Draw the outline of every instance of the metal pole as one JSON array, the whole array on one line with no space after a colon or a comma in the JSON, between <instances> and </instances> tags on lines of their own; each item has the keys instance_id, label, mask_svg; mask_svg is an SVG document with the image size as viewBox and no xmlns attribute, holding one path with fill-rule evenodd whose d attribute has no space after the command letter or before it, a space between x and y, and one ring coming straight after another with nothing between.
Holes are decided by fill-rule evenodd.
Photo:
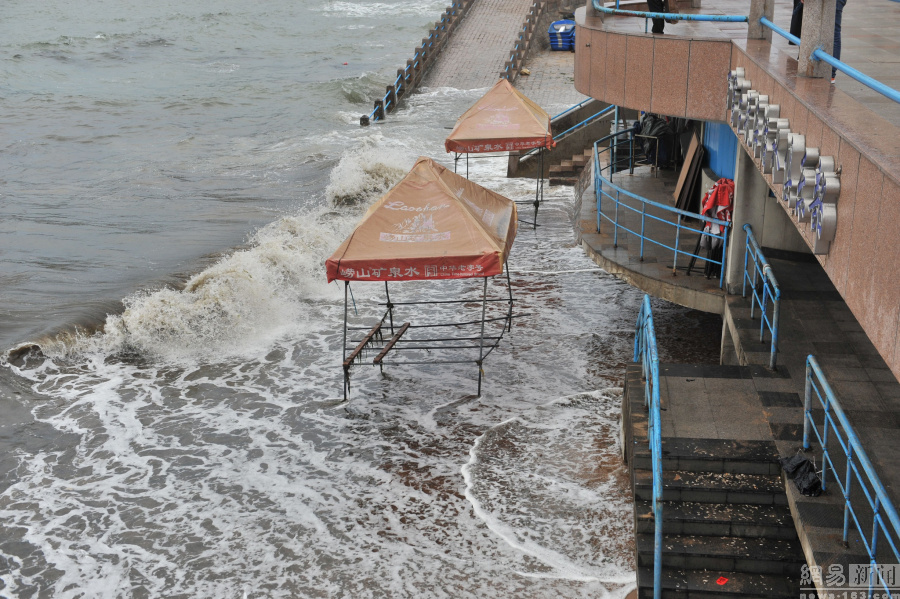
<instances>
[{"instance_id":1,"label":"metal pole","mask_svg":"<svg viewBox=\"0 0 900 599\"><path fill-rule=\"evenodd\" d=\"M727 251L728 231L730 230L726 224L723 231L723 245L721 262L720 267L720 280L719 287L721 288L723 284L724 278L724 274L726 269Z\"/></svg>"},{"instance_id":2,"label":"metal pole","mask_svg":"<svg viewBox=\"0 0 900 599\"><path fill-rule=\"evenodd\" d=\"M469 177L469 154L467 151L466 156L466 178L468 181Z\"/></svg>"},{"instance_id":3,"label":"metal pole","mask_svg":"<svg viewBox=\"0 0 900 599\"><path fill-rule=\"evenodd\" d=\"M616 188L615 209L615 214L614 237L614 248L617 248L617 241L619 224L618 220L619 210L619 190L620 189Z\"/></svg>"},{"instance_id":4,"label":"metal pole","mask_svg":"<svg viewBox=\"0 0 900 599\"><path fill-rule=\"evenodd\" d=\"M809 432L810 434L811 402L811 382L812 370L808 357L806 367L806 376L804 402L804 421L803 444L803 450L810 450Z\"/></svg>"},{"instance_id":5,"label":"metal pole","mask_svg":"<svg viewBox=\"0 0 900 599\"><path fill-rule=\"evenodd\" d=\"M483 361L484 339L485 323L486 313L487 277L484 277L483 292L483 296L482 317L479 350L479 355L478 366L479 370L478 379L478 396L481 396L481 387L483 372L482 359Z\"/></svg>"},{"instance_id":6,"label":"metal pole","mask_svg":"<svg viewBox=\"0 0 900 599\"><path fill-rule=\"evenodd\" d=\"M611 138L610 142L612 147L611 153L612 161L610 176L612 176L617 170L617 148L618 136ZM611 133L614 134L618 133L619 111L618 105L616 105L614 111L613 127Z\"/></svg>"},{"instance_id":7,"label":"metal pole","mask_svg":"<svg viewBox=\"0 0 900 599\"><path fill-rule=\"evenodd\" d=\"M508 332L511 332L512 313L513 305L513 299L511 287L511 283L508 265L508 259L505 263L506 274L508 286L509 302L508 318L507 329Z\"/></svg>"},{"instance_id":8,"label":"metal pole","mask_svg":"<svg viewBox=\"0 0 900 599\"><path fill-rule=\"evenodd\" d=\"M629 174L632 175L634 174L634 133L635 132L631 131L630 136L629 159Z\"/></svg>"},{"instance_id":9,"label":"metal pole","mask_svg":"<svg viewBox=\"0 0 900 599\"><path fill-rule=\"evenodd\" d=\"M342 363L346 361L347 347L347 335L348 313L348 295L349 281L345 281L344 308L343 330L342 353L343 358ZM347 401L349 381L349 369L344 369L344 375L343 388L344 401Z\"/></svg>"},{"instance_id":10,"label":"metal pole","mask_svg":"<svg viewBox=\"0 0 900 599\"><path fill-rule=\"evenodd\" d=\"M385 286L387 305L389 317L391 333L392 335L394 334L393 315L392 308L393 310L393 305L390 299L388 285L388 281L385 281Z\"/></svg>"}]
</instances>

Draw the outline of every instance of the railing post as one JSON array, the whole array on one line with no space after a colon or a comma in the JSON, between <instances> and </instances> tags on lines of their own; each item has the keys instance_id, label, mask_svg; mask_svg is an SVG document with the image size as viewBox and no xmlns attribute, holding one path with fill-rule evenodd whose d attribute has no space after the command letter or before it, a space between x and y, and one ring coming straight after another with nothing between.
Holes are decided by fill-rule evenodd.
<instances>
[{"instance_id":1,"label":"railing post","mask_svg":"<svg viewBox=\"0 0 900 599\"><path fill-rule=\"evenodd\" d=\"M645 225L646 205L645 201L641 203L642 208L641 219L641 231L640 235L641 239L640 246L640 261L643 261L644 253L644 243ZM680 214L679 217L680 220Z\"/></svg>"},{"instance_id":2,"label":"railing post","mask_svg":"<svg viewBox=\"0 0 900 599\"><path fill-rule=\"evenodd\" d=\"M629 146L629 174L632 175L634 174L634 132L633 129L630 133L629 138L630 143Z\"/></svg>"},{"instance_id":3,"label":"railing post","mask_svg":"<svg viewBox=\"0 0 900 599\"><path fill-rule=\"evenodd\" d=\"M678 250L680 241L680 237L681 223L682 216L679 212L677 219L676 230L676 234L674 247L674 251L672 273L673 276L676 276L677 272L677 268Z\"/></svg>"},{"instance_id":4,"label":"railing post","mask_svg":"<svg viewBox=\"0 0 900 599\"><path fill-rule=\"evenodd\" d=\"M615 204L616 202L615 211L614 239L614 248L617 248L617 242L619 223L618 214L619 216L619 191L620 190L616 189L616 193Z\"/></svg>"},{"instance_id":5,"label":"railing post","mask_svg":"<svg viewBox=\"0 0 900 599\"><path fill-rule=\"evenodd\" d=\"M770 369L775 371L777 356L778 332L778 327L780 315L780 288L776 287L773 302L773 320L771 328L771 332L772 338L771 342L770 363Z\"/></svg>"},{"instance_id":6,"label":"railing post","mask_svg":"<svg viewBox=\"0 0 900 599\"><path fill-rule=\"evenodd\" d=\"M823 436L822 434L821 443L823 454L823 461L821 481L821 486L823 494L826 490L826 481L825 474L827 470L825 466L830 460L827 446L828 440L829 425L831 421L831 398L826 392L825 396L824 409Z\"/></svg>"},{"instance_id":7,"label":"railing post","mask_svg":"<svg viewBox=\"0 0 900 599\"><path fill-rule=\"evenodd\" d=\"M774 18L774 0L751 0L748 22L748 28L747 39L762 39L771 42L772 36L772 31L760 23L760 18L764 17L770 20Z\"/></svg>"},{"instance_id":8,"label":"railing post","mask_svg":"<svg viewBox=\"0 0 900 599\"><path fill-rule=\"evenodd\" d=\"M810 439L809 441L811 422L811 415L812 367L808 356L806 366L805 392L804 397L804 418L803 441L802 448L806 451L810 449Z\"/></svg>"},{"instance_id":9,"label":"railing post","mask_svg":"<svg viewBox=\"0 0 900 599\"><path fill-rule=\"evenodd\" d=\"M845 479L844 497L845 501L844 512L843 541L846 548L848 541L850 506L850 494L852 478L852 467L853 449L852 445L848 444L846 455L846 465L847 467Z\"/></svg>"},{"instance_id":10,"label":"railing post","mask_svg":"<svg viewBox=\"0 0 900 599\"><path fill-rule=\"evenodd\" d=\"M723 228L723 242L722 257L720 267L720 281L719 286L721 290L723 285L728 253L727 254L727 249L729 226L725 225Z\"/></svg>"},{"instance_id":11,"label":"railing post","mask_svg":"<svg viewBox=\"0 0 900 599\"><path fill-rule=\"evenodd\" d=\"M817 78L825 77L830 75L831 66L823 61L814 58L813 53L816 49L820 48L830 53L833 49L836 0L810 0L808 3L804 2L800 49L799 54L797 72L798 76Z\"/></svg>"}]
</instances>

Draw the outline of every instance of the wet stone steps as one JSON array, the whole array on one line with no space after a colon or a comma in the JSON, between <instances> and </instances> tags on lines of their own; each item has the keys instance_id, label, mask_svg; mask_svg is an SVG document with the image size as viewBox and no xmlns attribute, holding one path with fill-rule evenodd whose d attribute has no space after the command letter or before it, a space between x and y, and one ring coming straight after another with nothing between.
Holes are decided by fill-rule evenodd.
<instances>
[{"instance_id":1,"label":"wet stone steps","mask_svg":"<svg viewBox=\"0 0 900 599\"><path fill-rule=\"evenodd\" d=\"M805 559L786 496L775 442L770 438L697 438L686 436L671 436L662 438L663 498L661 580L663 598L724 597L795 598L800 596L800 575ZM635 506L635 543L639 597L652 597L655 522L652 510L651 456L647 443L648 422L639 367L628 366L623 402L623 424ZM708 387L717 389L717 403L726 404L745 391L753 373L746 368L705 366L686 370L681 365L661 365L661 371L670 370L691 379L713 379ZM661 386L662 404L671 408L679 401L690 403L691 397L670 396L667 386ZM663 431L672 412L662 411Z\"/></svg>"},{"instance_id":2,"label":"wet stone steps","mask_svg":"<svg viewBox=\"0 0 900 599\"><path fill-rule=\"evenodd\" d=\"M723 573L719 571L672 569L664 569L661 579L662 595L665 599L682 599L739 597L743 599L759 599L788 598L797 599L800 595L800 588L795 576L740 573ZM652 587L640 586L638 595L639 599L651 599L653 595ZM652 568L640 567L638 571L639 580L652 580Z\"/></svg>"},{"instance_id":3,"label":"wet stone steps","mask_svg":"<svg viewBox=\"0 0 900 599\"><path fill-rule=\"evenodd\" d=\"M790 540L798 538L789 508L782 505L742 505L686 502L666 503L663 531L666 535L682 534L688 535L730 536L756 538L786 539ZM636 533L651 534L654 528L651 502L640 501L635 503Z\"/></svg>"},{"instance_id":4,"label":"wet stone steps","mask_svg":"<svg viewBox=\"0 0 900 599\"><path fill-rule=\"evenodd\" d=\"M722 536L663 535L663 551L666 568L788 575L797 575L805 562L799 540L772 539ZM637 547L639 566L652 566L654 540L652 535L642 534L637 536Z\"/></svg>"},{"instance_id":5,"label":"wet stone steps","mask_svg":"<svg viewBox=\"0 0 900 599\"><path fill-rule=\"evenodd\" d=\"M782 479L775 475L763 475L663 470L663 500L712 503L776 505L787 505ZM648 470L634 470L634 500L652 501L652 473Z\"/></svg>"},{"instance_id":6,"label":"wet stone steps","mask_svg":"<svg viewBox=\"0 0 900 599\"><path fill-rule=\"evenodd\" d=\"M666 438L662 442L663 470L681 470L709 472L772 475L779 475L781 470L778 460L778 452L774 442L769 441L714 439ZM650 449L643 445L634 450L633 467L640 469L651 469Z\"/></svg>"}]
</instances>

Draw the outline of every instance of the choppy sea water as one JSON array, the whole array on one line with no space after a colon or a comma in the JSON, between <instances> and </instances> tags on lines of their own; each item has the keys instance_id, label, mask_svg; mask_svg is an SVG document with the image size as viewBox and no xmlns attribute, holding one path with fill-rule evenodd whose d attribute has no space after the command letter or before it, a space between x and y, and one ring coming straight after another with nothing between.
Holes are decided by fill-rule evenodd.
<instances>
[{"instance_id":1,"label":"choppy sea water","mask_svg":"<svg viewBox=\"0 0 900 599\"><path fill-rule=\"evenodd\" d=\"M9 2L4 7L9 34L2 41L4 149L0 335L7 349L37 343L42 353L12 355L0 372L5 423L0 426L0 597L622 597L634 586L631 513L618 439L620 388L641 294L596 268L573 242L571 188L548 188L537 231L520 229L510 262L517 312L523 313L485 363L484 391L477 397L474 365L354 367L350 401L341 397L342 287L325 283L324 260L353 227L365 208L425 154L451 164L441 145L450 125L484 90L423 89L383 125L361 129L355 123L444 6L433 3L266 2L252 8L233 1L195 8L178 3L89 2L87 6ZM703 341L714 318L655 301L657 325L682 339L696 361L713 360L717 352ZM505 179L505 158L472 161L470 178L513 199L531 198L534 182ZM391 300L478 296L479 284L457 281L396 287ZM352 321L362 327L381 316L382 286L354 284ZM417 318L412 306L397 317Z\"/></svg>"}]
</instances>

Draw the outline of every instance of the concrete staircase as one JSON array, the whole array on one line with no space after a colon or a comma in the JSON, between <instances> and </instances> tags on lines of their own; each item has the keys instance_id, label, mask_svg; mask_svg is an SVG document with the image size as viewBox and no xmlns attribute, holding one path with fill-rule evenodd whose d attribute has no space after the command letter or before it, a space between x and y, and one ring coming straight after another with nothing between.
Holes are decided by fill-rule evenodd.
<instances>
[{"instance_id":1,"label":"concrete staircase","mask_svg":"<svg viewBox=\"0 0 900 599\"><path fill-rule=\"evenodd\" d=\"M549 167L549 183L551 186L558 185L566 185L570 186L574 185L586 166L592 158L593 148L584 149L582 153L573 155L571 159L562 160L559 164L554 164Z\"/></svg>"},{"instance_id":2,"label":"concrete staircase","mask_svg":"<svg viewBox=\"0 0 900 599\"><path fill-rule=\"evenodd\" d=\"M800 567L806 563L790 512L778 461L778 452L773 441L667 437L663 436L663 511L662 596L671 598L726 597L795 598L800 596ZM647 422L639 367L629 366L624 408L626 431L626 458L631 466L635 511L636 552L638 571L638 597L653 597L653 575L654 521L652 510L651 456L647 442Z\"/></svg>"}]
</instances>

